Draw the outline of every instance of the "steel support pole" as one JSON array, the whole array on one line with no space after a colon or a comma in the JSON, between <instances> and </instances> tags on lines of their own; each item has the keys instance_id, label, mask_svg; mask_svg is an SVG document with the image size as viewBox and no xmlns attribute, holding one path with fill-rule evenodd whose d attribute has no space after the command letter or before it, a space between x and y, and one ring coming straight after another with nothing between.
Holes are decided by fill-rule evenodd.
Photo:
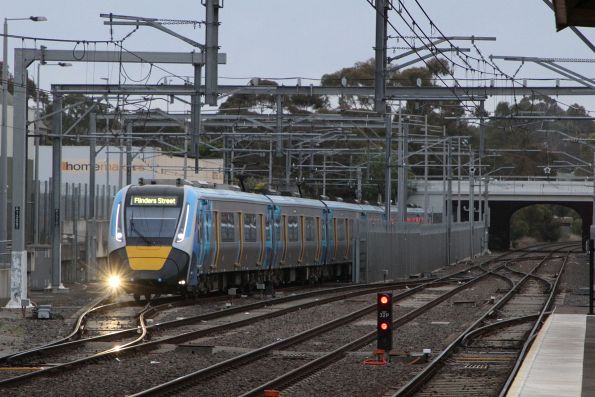
<instances>
[{"instance_id":1,"label":"steel support pole","mask_svg":"<svg viewBox=\"0 0 595 397\"><path fill-rule=\"evenodd\" d=\"M276 102L276 149L275 153L276 157L281 157L283 154L283 146L282 127L283 129L282 122L283 111L282 104L282 99L280 95L275 96Z\"/></svg>"},{"instance_id":2,"label":"steel support pole","mask_svg":"<svg viewBox=\"0 0 595 397\"><path fill-rule=\"evenodd\" d=\"M429 162L428 153L428 117L426 114L424 122L424 222L429 224L428 206L429 208L428 183L429 171L429 167L428 160Z\"/></svg>"},{"instance_id":3,"label":"steel support pole","mask_svg":"<svg viewBox=\"0 0 595 397\"><path fill-rule=\"evenodd\" d=\"M385 140L386 138L385 147L385 209L386 231L391 232L391 219L390 219L392 184L392 169L391 165L392 159L392 116L391 109L387 107L385 115ZM401 124L401 120L399 117L399 127Z\"/></svg>"},{"instance_id":4,"label":"steel support pole","mask_svg":"<svg viewBox=\"0 0 595 397\"><path fill-rule=\"evenodd\" d=\"M130 185L132 182L132 141L133 123L129 122L126 126L126 185Z\"/></svg>"},{"instance_id":5,"label":"steel support pole","mask_svg":"<svg viewBox=\"0 0 595 397\"><path fill-rule=\"evenodd\" d=\"M462 171L461 156L461 139L459 136L458 141L457 164L457 218L457 222L460 223L461 221L461 209L462 205L461 192L461 176Z\"/></svg>"},{"instance_id":6,"label":"steel support pole","mask_svg":"<svg viewBox=\"0 0 595 397\"><path fill-rule=\"evenodd\" d=\"M478 217L478 221L482 222L483 218L483 213L486 208L482 208L482 202L481 198L482 192L482 178L483 172L482 161L485 154L485 137L484 112L484 101L480 101L480 136L479 151L477 173L478 171L478 210L479 212Z\"/></svg>"},{"instance_id":7,"label":"steel support pole","mask_svg":"<svg viewBox=\"0 0 595 397\"><path fill-rule=\"evenodd\" d=\"M358 167L356 173L357 180L356 197L357 200L360 201L362 200L362 171L361 167Z\"/></svg>"},{"instance_id":8,"label":"steel support pole","mask_svg":"<svg viewBox=\"0 0 595 397\"><path fill-rule=\"evenodd\" d=\"M51 253L52 271L51 288L53 292L63 289L61 274L61 251L62 229L61 191L61 167L62 145L62 113L63 99L61 95L56 94L52 96L54 97L53 108L55 112L52 119L52 130L53 134L52 143L52 218Z\"/></svg>"},{"instance_id":9,"label":"steel support pole","mask_svg":"<svg viewBox=\"0 0 595 397\"><path fill-rule=\"evenodd\" d=\"M230 184L234 185L235 177L235 171L234 167L235 155L235 139L232 135L230 138L231 142L230 163L230 167L229 171L230 175Z\"/></svg>"},{"instance_id":10,"label":"steel support pole","mask_svg":"<svg viewBox=\"0 0 595 397\"><path fill-rule=\"evenodd\" d=\"M188 178L187 179L188 164L188 150L189 152L188 138L190 134L190 129L188 124L186 124L185 127L185 133L186 135L184 139L184 152L183 173L183 177L186 181Z\"/></svg>"},{"instance_id":11,"label":"steel support pole","mask_svg":"<svg viewBox=\"0 0 595 397\"><path fill-rule=\"evenodd\" d=\"M469 176L469 195L468 212L469 216L470 238L470 259L472 259L474 255L474 221L475 217L474 200L474 170L470 169ZM470 161L470 168L473 168L474 161L474 157L473 152L471 152Z\"/></svg>"},{"instance_id":12,"label":"steel support pole","mask_svg":"<svg viewBox=\"0 0 595 397\"><path fill-rule=\"evenodd\" d=\"M594 259L595 253L594 254L595 246L595 241L594 243L595 236L593 233L593 225L591 228L591 235L589 241L589 292L590 290L589 297L589 315L594 315L593 289L594 291L594 269L595 263Z\"/></svg>"},{"instance_id":13,"label":"steel support pole","mask_svg":"<svg viewBox=\"0 0 595 397\"><path fill-rule=\"evenodd\" d=\"M589 314L592 315L594 314L594 304L593 300L594 284L595 263L594 259L595 255L595 192L595 153L593 153L592 173L593 181L593 195L592 199L593 203L592 212L592 223L590 228L589 247Z\"/></svg>"},{"instance_id":14,"label":"steel support pole","mask_svg":"<svg viewBox=\"0 0 595 397\"><path fill-rule=\"evenodd\" d=\"M219 13L220 3L224 0L205 0L206 14L206 31L205 35L206 69L205 73L206 77L205 86L206 92L205 101L208 105L217 106L218 76L218 54L219 46L218 41L219 19Z\"/></svg>"},{"instance_id":15,"label":"steel support pole","mask_svg":"<svg viewBox=\"0 0 595 397\"><path fill-rule=\"evenodd\" d=\"M72 220L73 224L72 245L72 262L71 267L72 271L70 273L70 282L81 282L77 276L78 260L78 222L79 214L80 192L80 186L73 184L72 203Z\"/></svg>"},{"instance_id":16,"label":"steel support pole","mask_svg":"<svg viewBox=\"0 0 595 397\"><path fill-rule=\"evenodd\" d=\"M446 182L447 176L446 164L447 162L447 151L446 132L446 128L444 125L443 130L442 156L442 207L441 211L442 215L442 223L446 223L445 213L446 215L447 188L447 180Z\"/></svg>"},{"instance_id":17,"label":"steel support pole","mask_svg":"<svg viewBox=\"0 0 595 397\"><path fill-rule=\"evenodd\" d=\"M229 152L226 150L223 153L223 183L225 184L229 184L229 172L228 174L229 166ZM227 136L224 136L222 140L223 142L223 149L227 149L227 143L228 141Z\"/></svg>"},{"instance_id":18,"label":"steel support pole","mask_svg":"<svg viewBox=\"0 0 595 397\"><path fill-rule=\"evenodd\" d=\"M399 141L399 157L398 180L398 193L397 191L398 199L398 223L402 226L406 223L407 205L407 180L408 158L408 137L409 127L407 123L403 124L402 122L401 115L399 115L399 132L400 137Z\"/></svg>"},{"instance_id":19,"label":"steel support pole","mask_svg":"<svg viewBox=\"0 0 595 397\"><path fill-rule=\"evenodd\" d=\"M123 178L124 156L124 144L123 139L121 136L119 139L119 152L118 173L118 189L122 189L124 185L123 186L124 181Z\"/></svg>"},{"instance_id":20,"label":"steel support pole","mask_svg":"<svg viewBox=\"0 0 595 397\"><path fill-rule=\"evenodd\" d=\"M446 223L447 228L446 239L447 245L446 249L447 257L447 265L451 263L452 221L453 221L452 200L452 158L451 160L452 152L452 147L451 140L448 138L447 147L447 192L446 215L447 216Z\"/></svg>"},{"instance_id":21,"label":"steel support pole","mask_svg":"<svg viewBox=\"0 0 595 397\"><path fill-rule=\"evenodd\" d=\"M386 68L387 58L386 54L387 40L386 30L387 30L388 13L387 0L376 0L376 27L375 50L375 111L382 114L385 110L385 104Z\"/></svg>"},{"instance_id":22,"label":"steel support pole","mask_svg":"<svg viewBox=\"0 0 595 397\"><path fill-rule=\"evenodd\" d=\"M489 212L490 214L489 205L488 191L489 187L489 177L486 176L484 183L484 209L483 213L484 233L484 241L483 254L489 254Z\"/></svg>"},{"instance_id":23,"label":"steel support pole","mask_svg":"<svg viewBox=\"0 0 595 397\"><path fill-rule=\"evenodd\" d=\"M90 169L89 180L88 223L87 254L87 278L91 275L91 279L95 279L97 261L96 260L97 239L96 232L96 213L95 213L96 197L96 137L95 137L97 129L96 122L96 113L92 112L90 115L89 124L89 131L91 136L90 141Z\"/></svg>"},{"instance_id":24,"label":"steel support pole","mask_svg":"<svg viewBox=\"0 0 595 397\"><path fill-rule=\"evenodd\" d=\"M593 188L593 202L592 221L592 225L595 225L595 152L593 153L592 168Z\"/></svg>"},{"instance_id":25,"label":"steel support pole","mask_svg":"<svg viewBox=\"0 0 595 397\"><path fill-rule=\"evenodd\" d=\"M191 99L191 122L190 126L191 130L191 142L194 155L194 174L199 174L199 161L200 155L199 151L201 120L201 106L202 108L200 89L202 74L202 65L198 64L194 64L194 88L195 92Z\"/></svg>"},{"instance_id":26,"label":"steel support pole","mask_svg":"<svg viewBox=\"0 0 595 397\"><path fill-rule=\"evenodd\" d=\"M270 189L272 184L273 164L273 142L271 139L269 142L269 148L268 177L268 186Z\"/></svg>"},{"instance_id":27,"label":"steel support pole","mask_svg":"<svg viewBox=\"0 0 595 397\"><path fill-rule=\"evenodd\" d=\"M15 68L13 106L14 108L13 127L12 186L12 212L13 216L12 229L11 279L10 294L10 300L7 305L8 308L21 308L21 299L27 299L27 253L25 244L26 208L26 173L27 157L26 144L27 140L26 113L26 97L27 77L26 66L15 49Z\"/></svg>"},{"instance_id":28,"label":"steel support pole","mask_svg":"<svg viewBox=\"0 0 595 397\"><path fill-rule=\"evenodd\" d=\"M327 158L326 153L323 157L323 186L322 195L325 196L326 196L326 178L327 174L326 170Z\"/></svg>"},{"instance_id":29,"label":"steel support pole","mask_svg":"<svg viewBox=\"0 0 595 397\"><path fill-rule=\"evenodd\" d=\"M39 212L40 192L39 183L40 185L39 176L39 149L40 143L39 118L41 113L39 108L40 102L40 68L41 62L37 63L36 96L36 106L34 128L34 132L35 136L34 141L35 150L34 157L34 202L33 206L34 210L33 212L34 222L34 245L38 246L40 241L39 230Z\"/></svg>"},{"instance_id":30,"label":"steel support pole","mask_svg":"<svg viewBox=\"0 0 595 397\"><path fill-rule=\"evenodd\" d=\"M285 156L285 180L286 190L289 191L290 189L291 163L291 152L287 149ZM288 134L288 146L287 144L288 149L291 148L291 136L292 135Z\"/></svg>"},{"instance_id":31,"label":"steel support pole","mask_svg":"<svg viewBox=\"0 0 595 397\"><path fill-rule=\"evenodd\" d=\"M5 17L4 24L2 78L1 130L0 143L0 232L0 253L4 253L8 234L8 224L7 220L8 214L8 178L7 129L8 85L8 39L7 35L8 25Z\"/></svg>"}]
</instances>

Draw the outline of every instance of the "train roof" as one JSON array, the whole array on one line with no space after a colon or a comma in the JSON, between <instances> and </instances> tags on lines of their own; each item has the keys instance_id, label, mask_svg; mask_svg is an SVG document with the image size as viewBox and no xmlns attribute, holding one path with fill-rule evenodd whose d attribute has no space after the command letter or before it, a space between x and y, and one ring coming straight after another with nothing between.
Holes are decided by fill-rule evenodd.
<instances>
[{"instance_id":1,"label":"train roof","mask_svg":"<svg viewBox=\"0 0 595 397\"><path fill-rule=\"evenodd\" d=\"M248 202L259 204L270 204L270 200L266 196L259 194L250 193L219 189L197 188L189 187L198 193L199 198L216 199L229 201L234 200L242 200Z\"/></svg>"},{"instance_id":2,"label":"train roof","mask_svg":"<svg viewBox=\"0 0 595 397\"><path fill-rule=\"evenodd\" d=\"M200 187L186 186L176 186L157 184L155 185L130 185L136 190L141 186L151 189L165 188L171 190L186 188L195 191L200 198L230 201L240 200L251 203L268 205L272 202L279 205L286 206L297 206L304 207L325 208L325 205L332 209L365 212L383 213L384 209L379 207L367 204L363 204L347 203L339 201L321 200L288 196L267 195L261 194L222 189L215 189Z\"/></svg>"},{"instance_id":3,"label":"train roof","mask_svg":"<svg viewBox=\"0 0 595 397\"><path fill-rule=\"evenodd\" d=\"M304 198L288 196L282 196L270 195L269 197L273 203L281 205L293 206L297 206L321 208L325 208L325 206L320 200Z\"/></svg>"},{"instance_id":4,"label":"train roof","mask_svg":"<svg viewBox=\"0 0 595 397\"><path fill-rule=\"evenodd\" d=\"M362 212L362 206L358 204L347 203L338 201L323 200L323 201L329 208L334 209L353 211Z\"/></svg>"},{"instance_id":5,"label":"train roof","mask_svg":"<svg viewBox=\"0 0 595 397\"><path fill-rule=\"evenodd\" d=\"M362 204L361 206L363 211L367 212L384 214L384 208L367 204Z\"/></svg>"}]
</instances>

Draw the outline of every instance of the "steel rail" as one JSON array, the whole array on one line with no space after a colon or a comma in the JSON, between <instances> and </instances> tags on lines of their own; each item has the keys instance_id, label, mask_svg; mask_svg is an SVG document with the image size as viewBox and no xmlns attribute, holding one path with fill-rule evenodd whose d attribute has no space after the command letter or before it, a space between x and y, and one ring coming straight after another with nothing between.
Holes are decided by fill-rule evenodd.
<instances>
[{"instance_id":1,"label":"steel rail","mask_svg":"<svg viewBox=\"0 0 595 397\"><path fill-rule=\"evenodd\" d=\"M536 314L508 319L489 324L478 328L474 330L465 336L461 342L461 346L468 346L468 342L484 334L492 331L493 329L510 327L517 324L539 319L541 313Z\"/></svg>"},{"instance_id":2,"label":"steel rail","mask_svg":"<svg viewBox=\"0 0 595 397\"><path fill-rule=\"evenodd\" d=\"M375 330L325 355L279 377L263 384L241 395L241 397L259 397L266 389L282 389L308 376L312 373L328 366L336 362L336 360L342 358L347 352L356 350L372 342L377 335L377 331ZM400 327L420 316L444 301L482 280L487 277L493 275L492 272L487 272L471 280L436 298L424 305L407 313L393 321L393 329ZM374 304L372 310L376 308Z\"/></svg>"},{"instance_id":3,"label":"steel rail","mask_svg":"<svg viewBox=\"0 0 595 397\"><path fill-rule=\"evenodd\" d=\"M429 364L419 373L412 379L391 396L394 397L399 397L411 395L420 389L425 384L429 381L438 369L451 354L457 346L459 346L466 335L472 332L494 312L498 310L506 304L529 279L531 275L527 274L523 279L516 283L514 287L489 309L477 320L464 331L450 344ZM544 264L556 252L563 248L558 248L555 250L548 252L545 258L541 262L532 268L529 273L532 273ZM554 294L554 289L549 293Z\"/></svg>"},{"instance_id":4,"label":"steel rail","mask_svg":"<svg viewBox=\"0 0 595 397\"><path fill-rule=\"evenodd\" d=\"M147 330L151 332L163 329L179 327L180 326L219 318L251 310L259 309L266 306L290 302L324 294L339 293L343 291L360 290L371 287L368 283L361 285L356 285L312 291L280 298L265 300L258 302L203 314L178 320L171 320L146 326ZM138 327L111 332L107 334L94 336L82 339L71 340L66 337L58 341L22 352L17 353L1 358L0 362L12 363L30 356L77 346L91 342L109 340L127 335L138 333ZM386 284L388 286L407 286L425 282L433 279L417 279L419 280L403 281ZM187 301L189 306L195 303L191 301ZM459 274L454 272L453 276ZM172 304L167 302L165 305ZM122 305L122 302L116 305ZM227 295L224 299L228 299ZM118 350L122 350L121 346Z\"/></svg>"},{"instance_id":5,"label":"steel rail","mask_svg":"<svg viewBox=\"0 0 595 397\"><path fill-rule=\"evenodd\" d=\"M110 337L121 333L121 331L117 331L108 334L90 338L76 339L72 338L80 337L85 330L85 322L88 315L94 312L98 312L112 308L120 308L136 306L135 302L117 302L93 307L83 313L78 319L74 327L73 331L64 337L44 345L40 346L20 352L14 353L0 358L0 362L5 364L24 359L26 357L49 351L60 349L66 347L103 339L107 339ZM159 310L160 307L167 308L179 298L163 298L158 300L167 302L152 308ZM148 304L138 314L133 315L138 318L142 313L152 307ZM138 328L133 328L128 331L137 333Z\"/></svg>"},{"instance_id":6,"label":"steel rail","mask_svg":"<svg viewBox=\"0 0 595 397\"><path fill-rule=\"evenodd\" d=\"M140 392L132 396L158 395L183 388L199 379L213 376L218 373L246 364L257 359L271 350L279 350L301 342L307 337L311 338L334 329L356 318L369 313L376 309L376 303L365 308L304 332L293 337L266 346L192 373ZM404 324L469 286L490 275L502 277L492 271L484 269L480 266L473 266L454 274L466 273L470 269L477 268L485 272L484 273L455 288L444 295L415 310L406 314L393 322L396 327ZM355 341L348 344L325 356L287 374L283 377L303 377L305 372L309 373L318 368L329 365L339 356L352 349L356 345L369 343L376 335L376 330ZM276 381L286 383L291 380L278 378L252 391L258 395L267 388L278 386L271 383ZM416 292L423 287L423 285L394 297L399 299ZM491 259L487 263L495 262L496 260L511 254L511 252L507 252L495 258ZM513 281L508 280L511 286Z\"/></svg>"},{"instance_id":7,"label":"steel rail","mask_svg":"<svg viewBox=\"0 0 595 397\"><path fill-rule=\"evenodd\" d=\"M569 251L556 278L554 284L551 288L550 294L546 303L525 342L510 374L501 390L499 397L504 397L508 392L521 366L523 361L535 338L538 330L543 322L543 318L547 315L547 311L551 310L556 292L558 290L561 278L564 272L570 251Z\"/></svg>"},{"instance_id":8,"label":"steel rail","mask_svg":"<svg viewBox=\"0 0 595 397\"><path fill-rule=\"evenodd\" d=\"M36 371L5 379L0 380L0 387L16 385L26 380L46 374L61 371L100 359L109 358L147 349L151 349L163 344L179 343L217 332L222 332L254 323L265 319L272 318L303 309L347 298L384 290L392 286L396 288L412 284L412 282L400 282L396 283L379 284L374 287L363 288L340 295L313 301L253 317L226 324L219 325L209 328L185 332L180 334L147 342L130 345L122 348L112 349L89 356ZM247 307L256 308L273 305L273 303L282 303L292 300L296 300L297 295L290 297L286 297L242 306L235 308L193 317L196 322L199 317L203 320L221 317L245 311ZM446 282L452 275L441 277L425 283L432 284L441 284ZM174 320L180 325L188 323L191 318L181 320ZM312 296L316 291L301 294ZM167 323L153 325L151 328L162 326ZM455 272L454 275L467 271ZM136 327L133 332L138 332Z\"/></svg>"},{"instance_id":9,"label":"steel rail","mask_svg":"<svg viewBox=\"0 0 595 397\"><path fill-rule=\"evenodd\" d=\"M382 290L392 286L396 287L423 282L430 284L437 284L445 282L450 278L478 267L476 264L460 271L430 281L422 280L403 281L395 283L379 284L371 290L363 291L358 291L369 287L368 285L360 286L350 286L327 290L327 293L331 293L343 290L355 289L355 292L347 293L339 297L333 297L301 305L228 324L217 326L202 330L192 331L153 341L141 343L116 350L101 353L37 371L6 379L0 381L0 386L7 386L17 384L25 380L51 372L63 371L71 367L98 360L126 354L146 349L151 349L164 343L176 343L192 339L215 332L227 330L247 325L261 320L278 316L300 309L330 302L334 300L345 299L349 297ZM313 291L308 293L245 305L235 308L235 312L239 312L254 308L305 298L318 294L322 291ZM181 320L176 320L147 327L156 329L175 322L180 325L186 324L195 320L204 320L233 314L234 309L228 309L223 311L210 313ZM137 332L137 328L128 330L118 331L118 333L131 332ZM496 258L505 257L515 252L506 252ZM74 340L71 344L78 342Z\"/></svg>"}]
</instances>

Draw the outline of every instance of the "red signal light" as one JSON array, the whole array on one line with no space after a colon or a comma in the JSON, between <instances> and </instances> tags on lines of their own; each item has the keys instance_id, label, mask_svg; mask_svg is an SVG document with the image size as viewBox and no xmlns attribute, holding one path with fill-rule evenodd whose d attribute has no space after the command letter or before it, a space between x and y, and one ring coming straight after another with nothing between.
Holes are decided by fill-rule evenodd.
<instances>
[{"instance_id":1,"label":"red signal light","mask_svg":"<svg viewBox=\"0 0 595 397\"><path fill-rule=\"evenodd\" d=\"M377 347L385 351L390 351L392 348L392 311L393 297L391 293L378 293L377 298Z\"/></svg>"}]
</instances>

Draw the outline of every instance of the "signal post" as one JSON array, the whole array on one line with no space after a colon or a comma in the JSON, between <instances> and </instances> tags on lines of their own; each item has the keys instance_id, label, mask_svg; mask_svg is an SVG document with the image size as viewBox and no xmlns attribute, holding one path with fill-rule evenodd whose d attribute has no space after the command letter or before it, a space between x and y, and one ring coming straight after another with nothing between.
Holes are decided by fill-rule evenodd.
<instances>
[{"instance_id":1,"label":"signal post","mask_svg":"<svg viewBox=\"0 0 595 397\"><path fill-rule=\"evenodd\" d=\"M392 317L392 313L393 297L392 293L377 293L377 349L387 353L392 349L393 330Z\"/></svg>"}]
</instances>

